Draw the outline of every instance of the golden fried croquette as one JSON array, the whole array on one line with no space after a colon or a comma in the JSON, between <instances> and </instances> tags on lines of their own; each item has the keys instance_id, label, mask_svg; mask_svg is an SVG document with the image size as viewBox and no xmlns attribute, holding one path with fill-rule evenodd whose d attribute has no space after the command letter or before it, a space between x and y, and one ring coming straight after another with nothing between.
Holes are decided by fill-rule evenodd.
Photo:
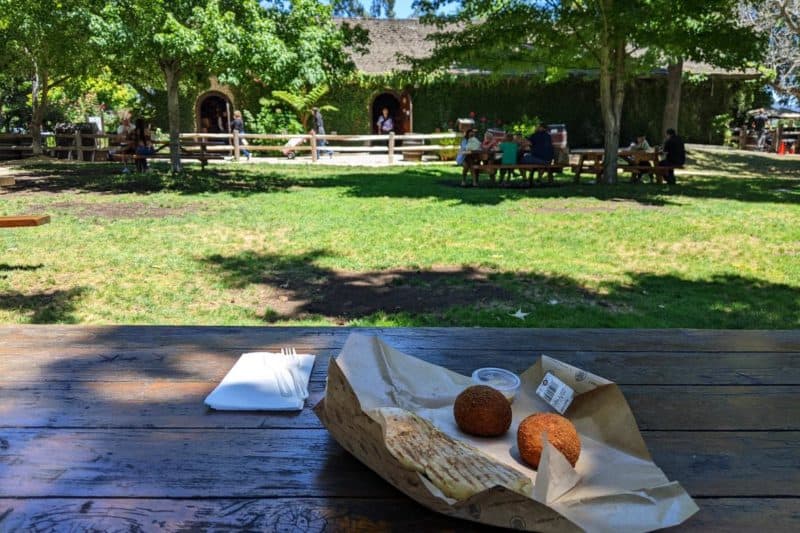
<instances>
[{"instance_id":1,"label":"golden fried croquette","mask_svg":"<svg viewBox=\"0 0 800 533\"><path fill-rule=\"evenodd\" d=\"M512 416L511 404L502 393L491 387L483 385L475 385L467 388L456 398L454 405L454 417L460 429L468 434L485 437L495 437L504 434L510 427Z\"/></svg>"},{"instance_id":2,"label":"golden fried croquette","mask_svg":"<svg viewBox=\"0 0 800 533\"><path fill-rule=\"evenodd\" d=\"M520 455L524 461L534 468L538 468L543 446L541 436L542 432L546 432L548 441L563 454L574 468L579 457L581 446L579 436L573 423L564 417L554 413L536 413L527 417L520 423L517 434L518 447Z\"/></svg>"}]
</instances>

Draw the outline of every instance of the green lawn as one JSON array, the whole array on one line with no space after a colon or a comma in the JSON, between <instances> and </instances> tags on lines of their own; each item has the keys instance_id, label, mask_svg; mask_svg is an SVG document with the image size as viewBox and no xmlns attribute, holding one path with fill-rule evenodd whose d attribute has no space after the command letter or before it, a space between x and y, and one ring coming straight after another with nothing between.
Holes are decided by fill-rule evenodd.
<instances>
[{"instance_id":1,"label":"green lawn","mask_svg":"<svg viewBox=\"0 0 800 533\"><path fill-rule=\"evenodd\" d=\"M192 167L186 177L172 179L164 166L145 176L119 174L119 165L42 164L15 168L19 185L0 195L0 214L48 213L53 223L42 227L0 230L0 323L257 324L444 325L450 326L800 328L800 161L731 152L695 150L689 172L675 187L653 185L575 186L564 176L559 186L528 189L461 189L455 167L367 168L212 165L205 173ZM511 316L518 308L530 315L522 319Z\"/></svg>"}]
</instances>

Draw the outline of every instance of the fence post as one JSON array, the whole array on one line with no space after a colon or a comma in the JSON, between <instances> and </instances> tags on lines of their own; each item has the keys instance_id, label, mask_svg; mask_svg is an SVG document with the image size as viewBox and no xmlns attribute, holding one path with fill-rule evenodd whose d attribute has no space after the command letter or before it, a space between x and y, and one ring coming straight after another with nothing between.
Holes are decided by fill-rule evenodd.
<instances>
[{"instance_id":1,"label":"fence post","mask_svg":"<svg viewBox=\"0 0 800 533\"><path fill-rule=\"evenodd\" d=\"M240 158L240 149L239 142L240 144L239 133L238 129L233 131L234 159L237 163Z\"/></svg>"},{"instance_id":2,"label":"fence post","mask_svg":"<svg viewBox=\"0 0 800 533\"><path fill-rule=\"evenodd\" d=\"M388 150L388 160L389 164L393 164L394 162L395 136L394 131L389 133Z\"/></svg>"},{"instance_id":3,"label":"fence post","mask_svg":"<svg viewBox=\"0 0 800 533\"><path fill-rule=\"evenodd\" d=\"M77 157L75 158L79 161L82 161L83 159L82 140L80 131L76 131L75 134L75 141L74 139L75 144Z\"/></svg>"},{"instance_id":4,"label":"fence post","mask_svg":"<svg viewBox=\"0 0 800 533\"><path fill-rule=\"evenodd\" d=\"M741 150L745 149L747 140L747 126L743 125L739 128L739 133L738 146Z\"/></svg>"},{"instance_id":5,"label":"fence post","mask_svg":"<svg viewBox=\"0 0 800 533\"><path fill-rule=\"evenodd\" d=\"M312 162L317 162L318 158L317 149L317 141L316 132L312 130L311 135L310 143L311 145L311 152Z\"/></svg>"},{"instance_id":6,"label":"fence post","mask_svg":"<svg viewBox=\"0 0 800 533\"><path fill-rule=\"evenodd\" d=\"M772 148L771 146L773 152L778 153L781 145L783 134L783 124L778 124L776 131L775 138L773 139Z\"/></svg>"}]
</instances>

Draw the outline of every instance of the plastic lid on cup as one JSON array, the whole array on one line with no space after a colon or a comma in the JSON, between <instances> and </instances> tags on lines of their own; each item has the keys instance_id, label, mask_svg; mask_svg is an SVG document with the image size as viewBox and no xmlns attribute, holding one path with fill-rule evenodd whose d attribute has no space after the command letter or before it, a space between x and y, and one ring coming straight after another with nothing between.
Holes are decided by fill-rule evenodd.
<instances>
[{"instance_id":1,"label":"plastic lid on cup","mask_svg":"<svg viewBox=\"0 0 800 533\"><path fill-rule=\"evenodd\" d=\"M473 382L477 384L490 386L496 389L505 395L510 401L516 395L521 383L520 378L514 373L501 368L491 367L486 367L475 370L472 375Z\"/></svg>"}]
</instances>

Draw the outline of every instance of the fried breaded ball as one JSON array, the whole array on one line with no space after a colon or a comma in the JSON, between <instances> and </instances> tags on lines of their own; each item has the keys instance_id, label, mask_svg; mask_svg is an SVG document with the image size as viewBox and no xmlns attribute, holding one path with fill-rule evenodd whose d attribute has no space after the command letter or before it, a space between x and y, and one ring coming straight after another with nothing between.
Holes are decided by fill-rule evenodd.
<instances>
[{"instance_id":1,"label":"fried breaded ball","mask_svg":"<svg viewBox=\"0 0 800 533\"><path fill-rule=\"evenodd\" d=\"M483 385L475 385L467 388L456 398L454 405L454 417L461 430L472 435L486 437L495 437L504 434L510 427L512 416L511 404L502 393L491 387Z\"/></svg>"},{"instance_id":2,"label":"fried breaded ball","mask_svg":"<svg viewBox=\"0 0 800 533\"><path fill-rule=\"evenodd\" d=\"M543 446L541 435L543 431L547 433L547 440L566 457L570 464L574 467L579 457L581 446L579 436L573 423L563 416L553 413L536 413L527 417L520 423L517 434L518 449L523 460L535 469L539 466Z\"/></svg>"}]
</instances>

